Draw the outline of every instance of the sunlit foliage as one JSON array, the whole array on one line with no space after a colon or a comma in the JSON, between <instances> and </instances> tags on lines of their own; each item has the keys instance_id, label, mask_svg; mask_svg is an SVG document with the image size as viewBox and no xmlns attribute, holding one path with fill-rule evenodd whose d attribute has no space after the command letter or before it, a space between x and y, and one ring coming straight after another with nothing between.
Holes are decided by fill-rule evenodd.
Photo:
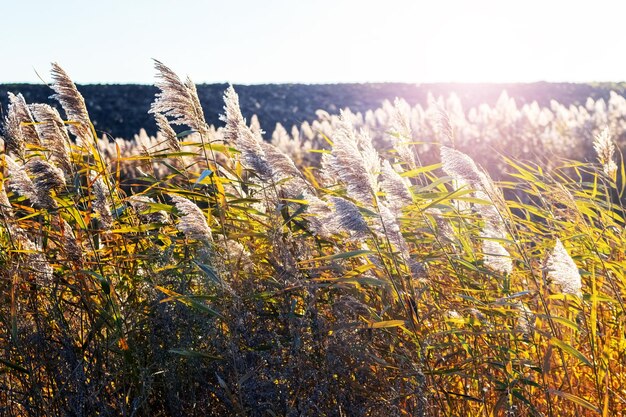
<instances>
[{"instance_id":1,"label":"sunlit foliage","mask_svg":"<svg viewBox=\"0 0 626 417\"><path fill-rule=\"evenodd\" d=\"M164 64L156 62L160 91L152 108L161 131L157 137L111 142L95 133L82 97L63 69L53 65L54 87L66 116L13 95L2 130L4 146L0 192L0 410L3 415L199 415L346 415L509 416L618 415L626 409L625 330L626 267L622 146L626 103L622 97L566 109L554 102L549 110L532 105L519 109L505 95L494 108L482 107L464 113L456 99L411 109L402 101L365 114L320 115L320 121L288 132L279 127L267 142L256 119L248 123L239 112L237 93L230 87L225 93L224 127L207 126L192 80L182 80ZM176 134L173 124L184 124L189 130Z\"/></svg>"}]
</instances>

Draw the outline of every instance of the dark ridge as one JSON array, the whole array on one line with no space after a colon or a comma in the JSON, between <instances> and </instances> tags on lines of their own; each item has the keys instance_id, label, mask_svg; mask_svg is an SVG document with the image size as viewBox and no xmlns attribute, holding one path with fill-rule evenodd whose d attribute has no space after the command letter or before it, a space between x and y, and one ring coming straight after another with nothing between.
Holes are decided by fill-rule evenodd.
<instances>
[{"instance_id":1,"label":"dark ridge","mask_svg":"<svg viewBox=\"0 0 626 417\"><path fill-rule=\"evenodd\" d=\"M383 101L401 97L411 104L426 104L429 91L435 96L447 96L453 91L460 97L466 109L484 103L494 105L503 89L520 104L536 101L544 107L553 99L566 105L583 104L588 97L608 99L611 90L623 95L626 83L608 83L586 84L537 82L529 84L412 84L390 83L309 85L301 84L235 85L244 116L249 119L253 114L257 114L264 129L270 133L278 122L289 128L306 120L310 122L316 118L315 110L322 109L334 114L341 108L348 107L354 111L364 111L379 107ZM151 135L157 131L152 116L147 113L157 91L154 86L128 84L124 85L78 85L79 89L85 98L92 121L99 132L105 132L114 137L132 138L142 127ZM48 86L28 84L0 84L0 112L5 111L8 102L7 92L22 93L29 104L35 102L57 104L48 97L53 93ZM209 124L222 125L218 118L223 111L222 96L227 84L204 84L196 86Z\"/></svg>"}]
</instances>

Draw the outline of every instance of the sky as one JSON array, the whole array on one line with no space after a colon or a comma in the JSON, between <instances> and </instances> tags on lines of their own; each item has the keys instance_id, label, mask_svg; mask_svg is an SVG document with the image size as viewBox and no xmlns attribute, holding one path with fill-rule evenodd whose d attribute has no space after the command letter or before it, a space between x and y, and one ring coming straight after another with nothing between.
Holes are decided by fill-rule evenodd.
<instances>
[{"instance_id":1,"label":"sky","mask_svg":"<svg viewBox=\"0 0 626 417\"><path fill-rule=\"evenodd\" d=\"M150 84L154 82L153 58L160 60L182 76L189 76L197 83L229 82L239 84L284 83L388 82L426 83L431 82L511 82L564 81L571 82L622 81L626 79L625 28L626 2L615 0L578 1L544 0L412 0L124 0L31 0L0 0L0 82L49 82L50 62L58 62L77 83L135 83Z\"/></svg>"}]
</instances>

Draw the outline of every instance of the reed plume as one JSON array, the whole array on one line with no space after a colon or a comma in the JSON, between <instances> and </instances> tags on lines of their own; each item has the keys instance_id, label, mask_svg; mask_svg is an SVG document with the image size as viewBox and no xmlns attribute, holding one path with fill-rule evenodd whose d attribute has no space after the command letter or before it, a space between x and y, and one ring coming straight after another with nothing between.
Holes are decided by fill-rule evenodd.
<instances>
[{"instance_id":1,"label":"reed plume","mask_svg":"<svg viewBox=\"0 0 626 417\"><path fill-rule=\"evenodd\" d=\"M225 114L219 118L226 123L223 135L224 141L235 146L240 151L246 165L254 170L259 177L266 181L270 180L273 175L273 170L267 159L267 157L263 147L265 142L248 127L241 113L238 96L233 87L229 86L224 95L224 100L225 104L224 108Z\"/></svg>"},{"instance_id":2,"label":"reed plume","mask_svg":"<svg viewBox=\"0 0 626 417\"><path fill-rule=\"evenodd\" d=\"M91 187L94 198L93 203L93 209L99 216L99 220L102 228L106 230L111 229L113 222L113 218L110 206L110 197L109 190L105 182L101 176L92 172L90 174Z\"/></svg>"},{"instance_id":3,"label":"reed plume","mask_svg":"<svg viewBox=\"0 0 626 417\"><path fill-rule=\"evenodd\" d=\"M525 303L519 302L515 304L518 315L516 323L515 330L523 334L530 335L534 331L535 325L535 315Z\"/></svg>"},{"instance_id":4,"label":"reed plume","mask_svg":"<svg viewBox=\"0 0 626 417\"><path fill-rule=\"evenodd\" d=\"M411 109L408 103L404 100L397 98L394 101L391 126L393 148L397 153L399 159L411 169L416 168L417 165L414 152L412 147L409 143L413 136L410 119L411 113Z\"/></svg>"},{"instance_id":5,"label":"reed plume","mask_svg":"<svg viewBox=\"0 0 626 417\"><path fill-rule=\"evenodd\" d=\"M169 148L173 152L180 152L181 150L180 143L175 131L172 128L167 119L163 114L159 113L155 113L154 115L160 134L164 137Z\"/></svg>"},{"instance_id":6,"label":"reed plume","mask_svg":"<svg viewBox=\"0 0 626 417\"><path fill-rule=\"evenodd\" d=\"M403 177L393 168L388 160L384 160L382 164L382 168L380 186L381 190L385 192L385 196L391 207L394 211L399 211L404 206L412 202L412 195L410 189L411 184L407 179Z\"/></svg>"},{"instance_id":7,"label":"reed plume","mask_svg":"<svg viewBox=\"0 0 626 417\"><path fill-rule=\"evenodd\" d=\"M6 152L15 156L23 160L25 158L26 142L21 127L20 121L16 113L16 112L8 110L7 116L5 116L2 127L2 136L4 143L4 147Z\"/></svg>"},{"instance_id":8,"label":"reed plume","mask_svg":"<svg viewBox=\"0 0 626 417\"><path fill-rule=\"evenodd\" d=\"M562 293L575 295L580 297L582 294L582 280L578 269L575 263L567 251L559 238L557 238L554 248L546 262L545 269L547 272L547 276L552 282L560 287Z\"/></svg>"},{"instance_id":9,"label":"reed plume","mask_svg":"<svg viewBox=\"0 0 626 417\"><path fill-rule=\"evenodd\" d=\"M78 140L86 143L90 143L94 140L91 123L84 99L78 90L76 86L64 69L60 67L57 63L52 63L52 68L51 72L53 81L51 87L56 93L51 97L56 99L61 105L69 119L68 124L70 132L76 136Z\"/></svg>"},{"instance_id":10,"label":"reed plume","mask_svg":"<svg viewBox=\"0 0 626 417\"><path fill-rule=\"evenodd\" d=\"M457 150L442 145L440 152L441 152L441 156L442 168L445 173L451 176L462 180L470 184L472 187L482 189L487 185L484 173L480 170L471 157Z\"/></svg>"},{"instance_id":11,"label":"reed plume","mask_svg":"<svg viewBox=\"0 0 626 417\"><path fill-rule=\"evenodd\" d=\"M159 61L154 59L155 67L157 71L157 81L155 84L161 91L157 93L156 98L151 107L149 112L155 114L159 113L172 118L171 123L178 125L185 125L195 130L205 137L208 135L209 131L197 93L195 85L189 77L184 82L168 67Z\"/></svg>"},{"instance_id":12,"label":"reed plume","mask_svg":"<svg viewBox=\"0 0 626 417\"><path fill-rule=\"evenodd\" d=\"M213 241L211 229L209 227L205 216L200 208L194 203L186 198L175 195L171 195L172 200L175 204L176 209L183 214L176 226L187 238L199 240L207 244Z\"/></svg>"},{"instance_id":13,"label":"reed plume","mask_svg":"<svg viewBox=\"0 0 626 417\"><path fill-rule=\"evenodd\" d=\"M373 145L369 136L365 132L355 133L348 113L342 112L339 125L332 138L333 144L330 158L327 164L331 166L332 172L340 178L346 187L348 196L368 207L372 207L376 195L379 190L378 177L381 169L379 156Z\"/></svg>"},{"instance_id":14,"label":"reed plume","mask_svg":"<svg viewBox=\"0 0 626 417\"><path fill-rule=\"evenodd\" d=\"M14 215L10 201L6 192L6 187L7 181L0 181L0 220L6 220L14 217Z\"/></svg>"},{"instance_id":15,"label":"reed plume","mask_svg":"<svg viewBox=\"0 0 626 417\"><path fill-rule=\"evenodd\" d=\"M381 238L385 238L389 239L389 242L396 246L403 256L405 260L409 260L409 250L408 245L401 232L400 226L398 223L397 217L387 205L381 202L377 206L380 216L380 222L375 229Z\"/></svg>"},{"instance_id":16,"label":"reed plume","mask_svg":"<svg viewBox=\"0 0 626 417\"><path fill-rule=\"evenodd\" d=\"M70 156L70 139L63 121L56 109L46 104L32 104L30 109L37 123L35 127L44 144L46 149L50 152L50 160L56 163L62 170L67 180L71 179L72 173L72 164Z\"/></svg>"},{"instance_id":17,"label":"reed plume","mask_svg":"<svg viewBox=\"0 0 626 417\"><path fill-rule=\"evenodd\" d=\"M595 136L593 147L597 154L598 161L602 165L604 173L611 179L615 180L617 170L617 166L614 160L615 146L608 128L606 126L599 134Z\"/></svg>"},{"instance_id":18,"label":"reed plume","mask_svg":"<svg viewBox=\"0 0 626 417\"><path fill-rule=\"evenodd\" d=\"M330 199L333 204L333 209L335 214L332 223L340 228L353 233L353 238L357 239L361 239L369 235L370 231L366 222L355 204L342 198L336 197L331 197Z\"/></svg>"},{"instance_id":19,"label":"reed plume","mask_svg":"<svg viewBox=\"0 0 626 417\"><path fill-rule=\"evenodd\" d=\"M23 269L28 272L32 273L36 281L40 283L47 283L51 281L53 277L53 269L43 253L41 247L30 239L25 231L19 227L15 226L8 227L15 245L24 252L24 261Z\"/></svg>"},{"instance_id":20,"label":"reed plume","mask_svg":"<svg viewBox=\"0 0 626 417\"><path fill-rule=\"evenodd\" d=\"M27 104L22 94L15 95L8 92L9 102L7 118L15 125L11 130L16 134L20 136L25 143L31 144L40 147L41 143L40 139L35 128L35 122Z\"/></svg>"},{"instance_id":21,"label":"reed plume","mask_svg":"<svg viewBox=\"0 0 626 417\"><path fill-rule=\"evenodd\" d=\"M250 121L249 126L252 132L258 137L262 137L265 132L263 131L261 127L260 122L256 114L253 114L250 119Z\"/></svg>"},{"instance_id":22,"label":"reed plume","mask_svg":"<svg viewBox=\"0 0 626 417\"><path fill-rule=\"evenodd\" d=\"M268 164L271 168L273 181L282 192L289 198L294 198L301 195L304 192L314 192L313 188L306 180L291 158L277 147L272 144L262 141L261 146L265 153L266 159Z\"/></svg>"},{"instance_id":23,"label":"reed plume","mask_svg":"<svg viewBox=\"0 0 626 417\"><path fill-rule=\"evenodd\" d=\"M33 182L23 167L17 164L9 155L5 154L4 159L7 169L9 177L8 183L9 189L21 196L28 198L32 203L37 204L39 203L37 190Z\"/></svg>"},{"instance_id":24,"label":"reed plume","mask_svg":"<svg viewBox=\"0 0 626 417\"><path fill-rule=\"evenodd\" d=\"M238 95L231 84L224 93L224 114L219 117L221 121L225 122L224 132L223 136L226 143L233 144L237 143L239 132L242 127L246 125L245 120L241 112ZM251 128L256 125L252 122ZM258 132L260 132L260 126L258 126Z\"/></svg>"},{"instance_id":25,"label":"reed plume","mask_svg":"<svg viewBox=\"0 0 626 417\"><path fill-rule=\"evenodd\" d=\"M436 232L438 236L452 242L457 240L456 236L452 227L449 222L445 219L441 210L435 207L429 207L424 213L427 217L431 217L434 221L434 232Z\"/></svg>"},{"instance_id":26,"label":"reed plume","mask_svg":"<svg viewBox=\"0 0 626 417\"><path fill-rule=\"evenodd\" d=\"M513 264L510 253L504 247L500 242L493 240L495 237L484 233L482 236L482 242L483 264L487 267L494 271L504 275L510 275L513 271Z\"/></svg>"},{"instance_id":27,"label":"reed plume","mask_svg":"<svg viewBox=\"0 0 626 417\"><path fill-rule=\"evenodd\" d=\"M316 196L307 192L304 192L303 199L307 201L306 216L311 231L316 235L323 237L329 237L333 234L332 227L333 211L329 204Z\"/></svg>"},{"instance_id":28,"label":"reed plume","mask_svg":"<svg viewBox=\"0 0 626 417\"><path fill-rule=\"evenodd\" d=\"M504 198L489 176L482 171L468 155L442 145L441 150L442 169L456 180L470 185L474 190L475 197L491 202L491 204L481 204L478 210L484 222L484 225L480 234L482 241L483 262L485 266L502 274L511 274L513 266L510 254L504 246L497 240L506 238L507 232L500 211L505 207Z\"/></svg>"},{"instance_id":29,"label":"reed plume","mask_svg":"<svg viewBox=\"0 0 626 417\"><path fill-rule=\"evenodd\" d=\"M53 226L60 232L60 240L65 256L79 266L83 265L85 256L83 249L78 241L70 224L65 220L59 216L53 216Z\"/></svg>"},{"instance_id":30,"label":"reed plume","mask_svg":"<svg viewBox=\"0 0 626 417\"><path fill-rule=\"evenodd\" d=\"M46 161L35 159L31 159L24 167L31 175L34 187L37 197L37 203L42 207L48 209L56 209L58 206L56 202L51 196L51 191L57 191L64 187L65 183L65 179L63 171Z\"/></svg>"}]
</instances>

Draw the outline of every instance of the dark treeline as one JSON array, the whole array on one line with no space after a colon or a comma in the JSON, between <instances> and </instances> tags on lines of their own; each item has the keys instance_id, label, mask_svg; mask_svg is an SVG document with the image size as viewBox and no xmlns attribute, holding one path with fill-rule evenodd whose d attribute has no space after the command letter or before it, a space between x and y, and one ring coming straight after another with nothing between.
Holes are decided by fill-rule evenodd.
<instances>
[{"instance_id":1,"label":"dark treeline","mask_svg":"<svg viewBox=\"0 0 626 417\"><path fill-rule=\"evenodd\" d=\"M484 103L493 105L504 89L521 104L536 101L541 105L547 105L553 99L565 104L582 104L589 97L607 99L611 90L622 93L626 90L626 83L579 84L538 82L530 84L410 84L395 83L314 85L296 84L256 85L236 85L243 114L249 119L254 113L259 116L264 130L271 132L279 122L288 128L305 120L310 122L316 118L315 110L322 109L334 114L341 108L348 107L354 111L364 111L379 107L383 101L401 97L411 104L426 104L429 91L435 96L447 96L454 91L461 99L465 106L470 107ZM157 90L154 86L144 85L83 85L78 87L84 96L96 129L115 137L132 138L142 127L150 134L154 134L156 130L154 120L147 112ZM45 85L17 84L0 84L0 112L6 112L7 92L22 93L28 103L39 102L57 105L49 97L53 92ZM220 125L219 116L223 111L222 95L227 84L198 84L198 91L208 123Z\"/></svg>"}]
</instances>

